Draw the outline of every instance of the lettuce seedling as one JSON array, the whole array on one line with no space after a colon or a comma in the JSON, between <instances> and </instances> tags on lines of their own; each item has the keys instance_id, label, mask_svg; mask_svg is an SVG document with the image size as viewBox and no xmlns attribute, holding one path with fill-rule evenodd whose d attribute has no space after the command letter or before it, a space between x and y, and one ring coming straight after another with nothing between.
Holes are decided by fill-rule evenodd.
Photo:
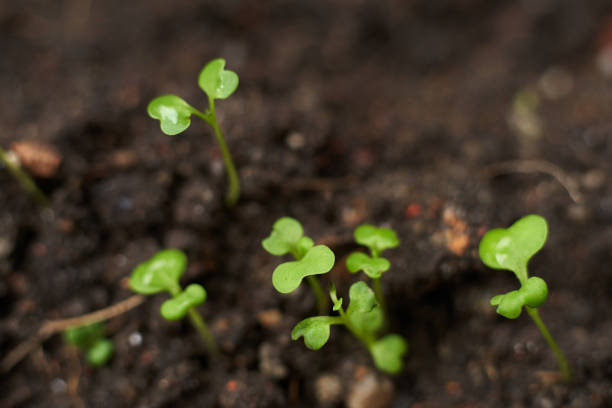
<instances>
[{"instance_id":1,"label":"lettuce seedling","mask_svg":"<svg viewBox=\"0 0 612 408\"><path fill-rule=\"evenodd\" d=\"M198 116L211 126L221 150L224 163L226 168L229 185L226 197L226 204L232 206L238 201L240 193L240 184L238 175L222 132L218 124L215 108L215 100L228 98L236 90L239 81L238 76L235 72L224 69L226 63L224 59L219 58L211 61L201 70L198 79L199 86L206 94L208 98L209 108L202 112L194 108L183 99L175 95L164 95L156 98L150 102L147 109L149 116L160 121L161 131L168 135L176 135L187 129L190 125L192 115Z\"/></svg>"},{"instance_id":2,"label":"lettuce seedling","mask_svg":"<svg viewBox=\"0 0 612 408\"><path fill-rule=\"evenodd\" d=\"M479 254L482 261L492 269L508 270L514 272L521 285L519 289L495 296L491 300L491 306L497 306L497 313L509 319L514 319L519 317L523 308L527 311L555 354L561 373L566 381L570 381L571 377L569 366L565 357L542 320L537 309L545 302L548 294L548 288L546 282L538 277L529 277L527 265L532 256L536 254L545 244L548 233L547 221L539 215L528 215L516 221L509 229L500 228L491 230L484 235L479 245Z\"/></svg>"},{"instance_id":3,"label":"lettuce seedling","mask_svg":"<svg viewBox=\"0 0 612 408\"><path fill-rule=\"evenodd\" d=\"M115 347L113 342L104 336L105 328L103 323L100 322L81 326L71 327L64 331L64 339L68 342L84 352L86 357L86 361L92 366L97 367L106 365L112 357L114 353Z\"/></svg>"},{"instance_id":4,"label":"lettuce seedling","mask_svg":"<svg viewBox=\"0 0 612 408\"><path fill-rule=\"evenodd\" d=\"M387 249L395 248L400 244L396 234L392 229L386 228L379 228L372 225L365 224L356 228L354 235L355 241L360 244L367 247L370 251L370 255L360 252L355 252L349 255L346 261L347 269L352 273L356 273L361 270L369 277L371 277L376 297L386 315L386 302L380 281L381 275L390 268L390 263L387 259L380 256L381 252Z\"/></svg>"},{"instance_id":5,"label":"lettuce seedling","mask_svg":"<svg viewBox=\"0 0 612 408\"><path fill-rule=\"evenodd\" d=\"M304 235L302 225L295 219L288 217L282 217L274 223L272 233L262 241L263 248L272 255L279 256L290 254L294 257L296 261L286 262L275 268L272 277L273 286L279 293L289 293L298 288L305 277L315 294L318 309L322 313L326 313L329 307L329 301L315 275L325 274L331 270L335 261L334 253L325 245L315 245L312 239Z\"/></svg>"},{"instance_id":6,"label":"lettuce seedling","mask_svg":"<svg viewBox=\"0 0 612 408\"><path fill-rule=\"evenodd\" d=\"M150 259L138 265L132 272L129 283L132 290L140 294L149 295L165 291L169 292L172 297L163 303L160 310L161 315L168 320L179 320L188 315L190 321L200 335L206 347L212 354L216 354L218 350L216 343L202 317L195 307L205 302L207 294L204 288L198 284L190 284L183 290L178 282L187 267L187 257L183 252L177 249L166 249L158 252Z\"/></svg>"},{"instance_id":7,"label":"lettuce seedling","mask_svg":"<svg viewBox=\"0 0 612 408\"><path fill-rule=\"evenodd\" d=\"M371 354L378 369L390 374L398 374L403 368L403 356L408 350L407 342L398 334L389 334L377 340L377 334L384 322L384 316L374 293L364 281L353 283L349 290L349 305L345 312L343 305L343 298L338 299L335 288L332 283L330 290L330 297L333 303L333 310L338 312L339 316L317 316L308 318L298 323L293 329L291 335L293 341L303 337L306 347L313 350L318 350L326 344L330 337L330 325L343 325L357 338L361 341Z\"/></svg>"}]
</instances>

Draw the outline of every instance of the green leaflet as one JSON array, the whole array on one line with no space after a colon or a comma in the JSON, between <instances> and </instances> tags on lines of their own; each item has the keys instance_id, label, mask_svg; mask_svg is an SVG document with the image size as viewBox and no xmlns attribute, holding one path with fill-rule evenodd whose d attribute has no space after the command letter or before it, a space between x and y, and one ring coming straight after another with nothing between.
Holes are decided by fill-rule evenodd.
<instances>
[{"instance_id":1,"label":"green leaflet","mask_svg":"<svg viewBox=\"0 0 612 408\"><path fill-rule=\"evenodd\" d=\"M387 271L390 267L390 262L384 258L374 258L363 253L359 252L355 252L350 254L346 261L347 268L351 273L355 273L361 270L369 277L373 279L380 278L383 272Z\"/></svg>"},{"instance_id":2,"label":"green leaflet","mask_svg":"<svg viewBox=\"0 0 612 408\"><path fill-rule=\"evenodd\" d=\"M209 62L201 71L198 78L198 83L201 89L212 99L224 99L230 96L237 88L239 81L238 75L235 72L224 69L226 61L220 57Z\"/></svg>"},{"instance_id":3,"label":"green leaflet","mask_svg":"<svg viewBox=\"0 0 612 408\"><path fill-rule=\"evenodd\" d=\"M394 334L390 334L377 341L370 347L370 351L373 357L376 366L381 370L390 374L398 374L403 368L403 356L408 352L408 344L400 335Z\"/></svg>"},{"instance_id":4,"label":"green leaflet","mask_svg":"<svg viewBox=\"0 0 612 408\"><path fill-rule=\"evenodd\" d=\"M354 232L354 237L356 242L369 248L375 258L384 250L396 247L399 245L399 240L395 232L388 228L379 228L375 226L367 224L365 224L358 227Z\"/></svg>"},{"instance_id":5,"label":"green leaflet","mask_svg":"<svg viewBox=\"0 0 612 408\"><path fill-rule=\"evenodd\" d=\"M165 301L162 305L160 311L163 317L168 320L179 320L185 316L189 308L199 305L205 302L207 295L205 290L201 285L195 284L191 284L184 289L181 293L174 297Z\"/></svg>"},{"instance_id":6,"label":"green leaflet","mask_svg":"<svg viewBox=\"0 0 612 408\"><path fill-rule=\"evenodd\" d=\"M295 290L300 284L303 278L313 275L323 274L329 272L333 266L335 261L334 253L327 247L323 245L317 245L308 250L302 259L295 261L283 263L274 270L272 278L272 282L275 289L281 293L289 293Z\"/></svg>"},{"instance_id":7,"label":"green leaflet","mask_svg":"<svg viewBox=\"0 0 612 408\"><path fill-rule=\"evenodd\" d=\"M189 105L186 101L179 97L174 95L164 95L156 98L151 101L148 106L147 111L150 117L159 120L161 129L166 135L175 135L181 133L189 127L191 122L190 118L195 109Z\"/></svg>"},{"instance_id":8,"label":"green leaflet","mask_svg":"<svg viewBox=\"0 0 612 408\"><path fill-rule=\"evenodd\" d=\"M330 337L330 325L335 324L341 324L342 322L339 317L325 316L318 316L305 319L298 323L293 329L291 335L292 340L296 340L303 336L306 347L313 350L317 350L324 346Z\"/></svg>"},{"instance_id":9,"label":"green leaflet","mask_svg":"<svg viewBox=\"0 0 612 408\"><path fill-rule=\"evenodd\" d=\"M179 280L186 268L187 264L187 259L185 254L181 251L177 249L167 249L158 252L150 259L140 264L134 269L130 278L130 288L135 292L146 295L153 294L166 290L174 295L180 292Z\"/></svg>"}]
</instances>

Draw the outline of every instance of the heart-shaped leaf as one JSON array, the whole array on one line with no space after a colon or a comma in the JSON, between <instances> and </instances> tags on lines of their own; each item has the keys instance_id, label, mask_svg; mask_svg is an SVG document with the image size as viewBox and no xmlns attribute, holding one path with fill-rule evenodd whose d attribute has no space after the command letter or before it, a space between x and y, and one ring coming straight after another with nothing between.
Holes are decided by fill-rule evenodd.
<instances>
[{"instance_id":1,"label":"heart-shaped leaf","mask_svg":"<svg viewBox=\"0 0 612 408\"><path fill-rule=\"evenodd\" d=\"M107 364L112 357L114 353L115 349L114 343L107 339L99 339L93 346L87 350L86 355L87 362L92 366L97 367L103 366Z\"/></svg>"},{"instance_id":2,"label":"heart-shaped leaf","mask_svg":"<svg viewBox=\"0 0 612 408\"><path fill-rule=\"evenodd\" d=\"M187 129L190 125L190 118L195 109L189 105L186 101L179 97L174 95L165 95L153 99L149 104L147 110L149 116L160 121L161 130L168 135L175 135L180 133Z\"/></svg>"},{"instance_id":3,"label":"heart-shaped leaf","mask_svg":"<svg viewBox=\"0 0 612 408\"><path fill-rule=\"evenodd\" d=\"M479 254L482 261L488 266L494 269L500 269L513 271L522 283L527 280L527 264L531 257L541 249L546 241L548 230L546 220L542 217L538 215L528 215L520 219L507 229L500 228L489 231L482 239L479 246Z\"/></svg>"},{"instance_id":4,"label":"heart-shaped leaf","mask_svg":"<svg viewBox=\"0 0 612 408\"><path fill-rule=\"evenodd\" d=\"M303 258L297 261L287 262L280 265L274 270L272 277L272 283L276 290L281 293L288 293L294 291L300 284L303 278L313 275L323 274L329 272L333 266L335 261L334 253L326 246L322 245L318 245L313 247L305 254Z\"/></svg>"},{"instance_id":5,"label":"heart-shaped leaf","mask_svg":"<svg viewBox=\"0 0 612 408\"><path fill-rule=\"evenodd\" d=\"M377 341L370 346L370 351L374 359L375 365L381 370L390 374L398 374L403 369L403 356L408 350L408 344L402 337L396 334L390 334Z\"/></svg>"},{"instance_id":6,"label":"heart-shaped leaf","mask_svg":"<svg viewBox=\"0 0 612 408\"><path fill-rule=\"evenodd\" d=\"M396 247L399 245L399 241L395 232L388 228L379 228L375 226L367 224L365 224L358 227L354 232L354 237L356 242L369 248L372 253L372 255L376 257L384 250Z\"/></svg>"},{"instance_id":7,"label":"heart-shaped leaf","mask_svg":"<svg viewBox=\"0 0 612 408\"><path fill-rule=\"evenodd\" d=\"M375 258L372 257L360 252L353 253L347 258L346 263L347 268L351 273L355 273L362 269L366 275L373 279L380 278L383 272L387 271L390 267L390 263L387 259L379 257Z\"/></svg>"},{"instance_id":8,"label":"heart-shaped leaf","mask_svg":"<svg viewBox=\"0 0 612 408\"><path fill-rule=\"evenodd\" d=\"M495 296L491 300L491 306L497 306L497 313L507 318L512 319L518 318L522 311L522 306L528 306L532 308L536 308L542 305L546 300L548 293L547 285L544 280L538 277L530 277L520 289L509 292L505 294Z\"/></svg>"},{"instance_id":9,"label":"heart-shaped leaf","mask_svg":"<svg viewBox=\"0 0 612 408\"><path fill-rule=\"evenodd\" d=\"M302 240L303 236L303 228L299 221L290 217L282 217L274 223L272 233L262 241L262 247L272 255L281 256L293 251L299 246L306 248L310 242L312 248L312 240Z\"/></svg>"},{"instance_id":10,"label":"heart-shaped leaf","mask_svg":"<svg viewBox=\"0 0 612 408\"><path fill-rule=\"evenodd\" d=\"M211 61L202 69L199 75L198 82L201 89L212 99L224 99L230 96L237 88L239 81L238 76L235 72L224 69L226 63L224 59L219 58Z\"/></svg>"},{"instance_id":11,"label":"heart-shaped leaf","mask_svg":"<svg viewBox=\"0 0 612 408\"><path fill-rule=\"evenodd\" d=\"M157 293L166 290L175 295L180 292L179 280L186 268L187 264L187 257L183 252L177 249L167 249L158 252L150 259L140 264L134 269L130 278L130 288L135 292L146 295Z\"/></svg>"},{"instance_id":12,"label":"heart-shaped leaf","mask_svg":"<svg viewBox=\"0 0 612 408\"><path fill-rule=\"evenodd\" d=\"M303 336L305 345L310 349L317 350L324 346L330 337L330 325L335 324L341 324L342 322L341 317L323 316L317 316L315 317L311 317L301 321L293 329L291 335L292 340L296 340Z\"/></svg>"},{"instance_id":13,"label":"heart-shaped leaf","mask_svg":"<svg viewBox=\"0 0 612 408\"><path fill-rule=\"evenodd\" d=\"M207 294L205 290L201 285L195 284L191 284L182 292L176 296L164 302L161 307L160 312L163 317L168 320L178 320L184 317L189 308L202 304L206 299Z\"/></svg>"},{"instance_id":14,"label":"heart-shaped leaf","mask_svg":"<svg viewBox=\"0 0 612 408\"><path fill-rule=\"evenodd\" d=\"M350 302L348 307L346 313L351 323L360 334L370 335L376 332L383 324L384 315L382 310L379 305L374 293L365 282L360 281L351 285L349 292L349 296Z\"/></svg>"}]
</instances>

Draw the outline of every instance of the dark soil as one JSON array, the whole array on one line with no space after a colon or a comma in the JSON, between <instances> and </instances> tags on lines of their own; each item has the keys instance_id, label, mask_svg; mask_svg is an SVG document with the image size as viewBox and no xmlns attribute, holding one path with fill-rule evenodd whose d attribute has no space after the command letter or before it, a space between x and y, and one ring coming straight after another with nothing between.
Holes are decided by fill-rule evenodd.
<instances>
[{"instance_id":1,"label":"dark soil","mask_svg":"<svg viewBox=\"0 0 612 408\"><path fill-rule=\"evenodd\" d=\"M0 378L1 407L308 407L321 406L380 407L390 398L394 407L612 407L612 80L596 61L612 40L612 4L607 0L493 1L489 0L433 1L196 1L35 0L0 3L0 143L5 147L15 140L36 140L56 146L64 161L55 177L37 180L52 199L51 209L40 211L6 172L0 172L0 347L3 355L36 332L43 320L76 316L109 306L132 295L125 284L133 267L163 247L185 249L191 263L182 283L200 282L210 295L201 308L224 352L211 360L190 325L164 321L157 312L166 295L151 296L142 306L108 322L107 329L118 350L109 366L92 370L56 335ZM404 335L411 345L404 372L395 378L377 374L367 352L342 328L333 328L330 343L313 353L288 337L295 322L315 314L314 299L305 284L295 295L278 295L269 281L277 260L263 251L260 242L282 215L297 217L315 241L330 244L340 262L330 275L343 295L355 278L344 269L343 258L353 249L351 231L364 222L396 228L403 244L388 254L393 266L383 279L391 310L391 330ZM484 268L475 254L479 238L489 228L508 225L526 213L539 213L549 220L550 236L545 249L531 262L531 272L548 280L550 296L540 313L571 362L576 381L568 386L557 381L555 359L535 326L525 315L514 321L501 318L488 303L490 297L519 287L511 273ZM177 93L198 107L205 100L195 81L204 62L221 55L241 78L237 93L216 105L243 183L243 194L236 208L223 208L225 182L220 153L207 126L195 120L186 133L170 138L144 112L149 99L160 94ZM574 202L560 183L548 174L509 172L493 177L490 165L517 159L546 161L560 167L575 182L583 200ZM516 118L517 95L521 90L539 98L539 106ZM370 401L358 398L371 388L376 392ZM519 129L535 120L540 130Z\"/></svg>"}]
</instances>

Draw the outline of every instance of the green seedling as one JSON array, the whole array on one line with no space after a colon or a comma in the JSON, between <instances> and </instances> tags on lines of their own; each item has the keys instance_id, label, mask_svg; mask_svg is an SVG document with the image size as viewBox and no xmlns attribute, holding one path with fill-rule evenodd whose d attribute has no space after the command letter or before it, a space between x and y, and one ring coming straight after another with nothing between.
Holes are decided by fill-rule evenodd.
<instances>
[{"instance_id":1,"label":"green seedling","mask_svg":"<svg viewBox=\"0 0 612 408\"><path fill-rule=\"evenodd\" d=\"M11 175L20 185L24 191L32 196L39 206L46 207L49 205L49 200L47 197L34 181L21 166L18 160L14 158L6 151L0 147L0 163L5 166Z\"/></svg>"},{"instance_id":2,"label":"green seedling","mask_svg":"<svg viewBox=\"0 0 612 408\"><path fill-rule=\"evenodd\" d=\"M226 60L219 58L211 61L201 70L198 79L199 87L207 94L209 107L203 112L198 110L176 95L164 95L156 98L150 102L147 109L149 116L160 121L161 131L168 135L176 135L186 130L190 126L192 114L199 117L211 126L222 153L223 160L226 168L229 186L226 196L226 204L232 206L238 201L240 193L240 184L238 175L222 132L218 124L215 108L215 100L228 98L236 90L239 81L238 76L235 72L224 69Z\"/></svg>"},{"instance_id":3,"label":"green seedling","mask_svg":"<svg viewBox=\"0 0 612 408\"><path fill-rule=\"evenodd\" d=\"M330 297L333 303L333 310L338 312L338 316L317 316L308 318L298 323L293 329L291 335L293 341L303 337L306 347L313 350L318 350L326 344L330 337L330 326L335 325L343 325L357 338L361 341L371 354L378 369L390 374L396 374L402 371L403 364L403 356L408 350L408 345L402 337L396 334L387 335L381 338L376 337L384 322L383 313L374 293L364 281L353 283L349 290L349 305L345 312L343 305L343 298L338 299L333 283L330 289Z\"/></svg>"},{"instance_id":4,"label":"green seedling","mask_svg":"<svg viewBox=\"0 0 612 408\"><path fill-rule=\"evenodd\" d=\"M84 352L86 357L86 361L92 366L97 367L106 365L112 357L115 349L114 344L111 340L105 338L104 334L105 328L103 323L94 323L92 324L68 328L64 332L64 339L70 344L75 346Z\"/></svg>"},{"instance_id":5,"label":"green seedling","mask_svg":"<svg viewBox=\"0 0 612 408\"><path fill-rule=\"evenodd\" d=\"M312 239L304 235L302 225L295 219L288 217L282 217L274 223L272 234L262 241L263 248L271 254L277 256L290 254L294 257L295 261L282 263L274 271L272 277L273 286L279 293L289 293L298 288L305 277L315 294L318 309L322 313L326 313L329 307L329 301L315 275L325 274L331 270L335 261L334 253L325 245L315 245Z\"/></svg>"},{"instance_id":6,"label":"green seedling","mask_svg":"<svg viewBox=\"0 0 612 408\"><path fill-rule=\"evenodd\" d=\"M376 297L386 315L387 308L385 299L380 280L382 274L390 268L390 263L387 259L380 256L381 252L387 249L395 248L399 245L399 241L394 231L388 228L380 228L365 224L358 227L354 232L355 241L360 244L367 247L370 251L369 255L362 252L355 252L349 255L346 261L347 268L352 274L362 270L372 281Z\"/></svg>"},{"instance_id":7,"label":"green seedling","mask_svg":"<svg viewBox=\"0 0 612 408\"><path fill-rule=\"evenodd\" d=\"M205 290L200 284L191 284L183 290L180 285L179 281L187 266L187 257L183 252L177 249L167 249L158 252L150 259L140 264L134 269L130 278L130 288L135 292L145 295L152 295L166 290L172 297L163 303L160 310L161 316L170 321L183 319L187 314L191 323L196 328L208 350L215 355L218 351L217 345L202 317L195 307L205 302L207 295Z\"/></svg>"},{"instance_id":8,"label":"green seedling","mask_svg":"<svg viewBox=\"0 0 612 408\"><path fill-rule=\"evenodd\" d=\"M523 308L527 311L555 354L561 373L566 381L570 381L571 375L567 360L543 322L537 309L546 301L548 290L546 282L538 277L529 277L527 265L532 256L536 254L545 244L548 233L547 221L539 215L527 215L516 222L507 229L500 228L489 231L482 239L479 246L479 254L482 261L492 269L508 270L514 272L521 285L519 289L495 296L491 300L491 306L497 306L497 313L509 319L514 319L519 317Z\"/></svg>"}]
</instances>

